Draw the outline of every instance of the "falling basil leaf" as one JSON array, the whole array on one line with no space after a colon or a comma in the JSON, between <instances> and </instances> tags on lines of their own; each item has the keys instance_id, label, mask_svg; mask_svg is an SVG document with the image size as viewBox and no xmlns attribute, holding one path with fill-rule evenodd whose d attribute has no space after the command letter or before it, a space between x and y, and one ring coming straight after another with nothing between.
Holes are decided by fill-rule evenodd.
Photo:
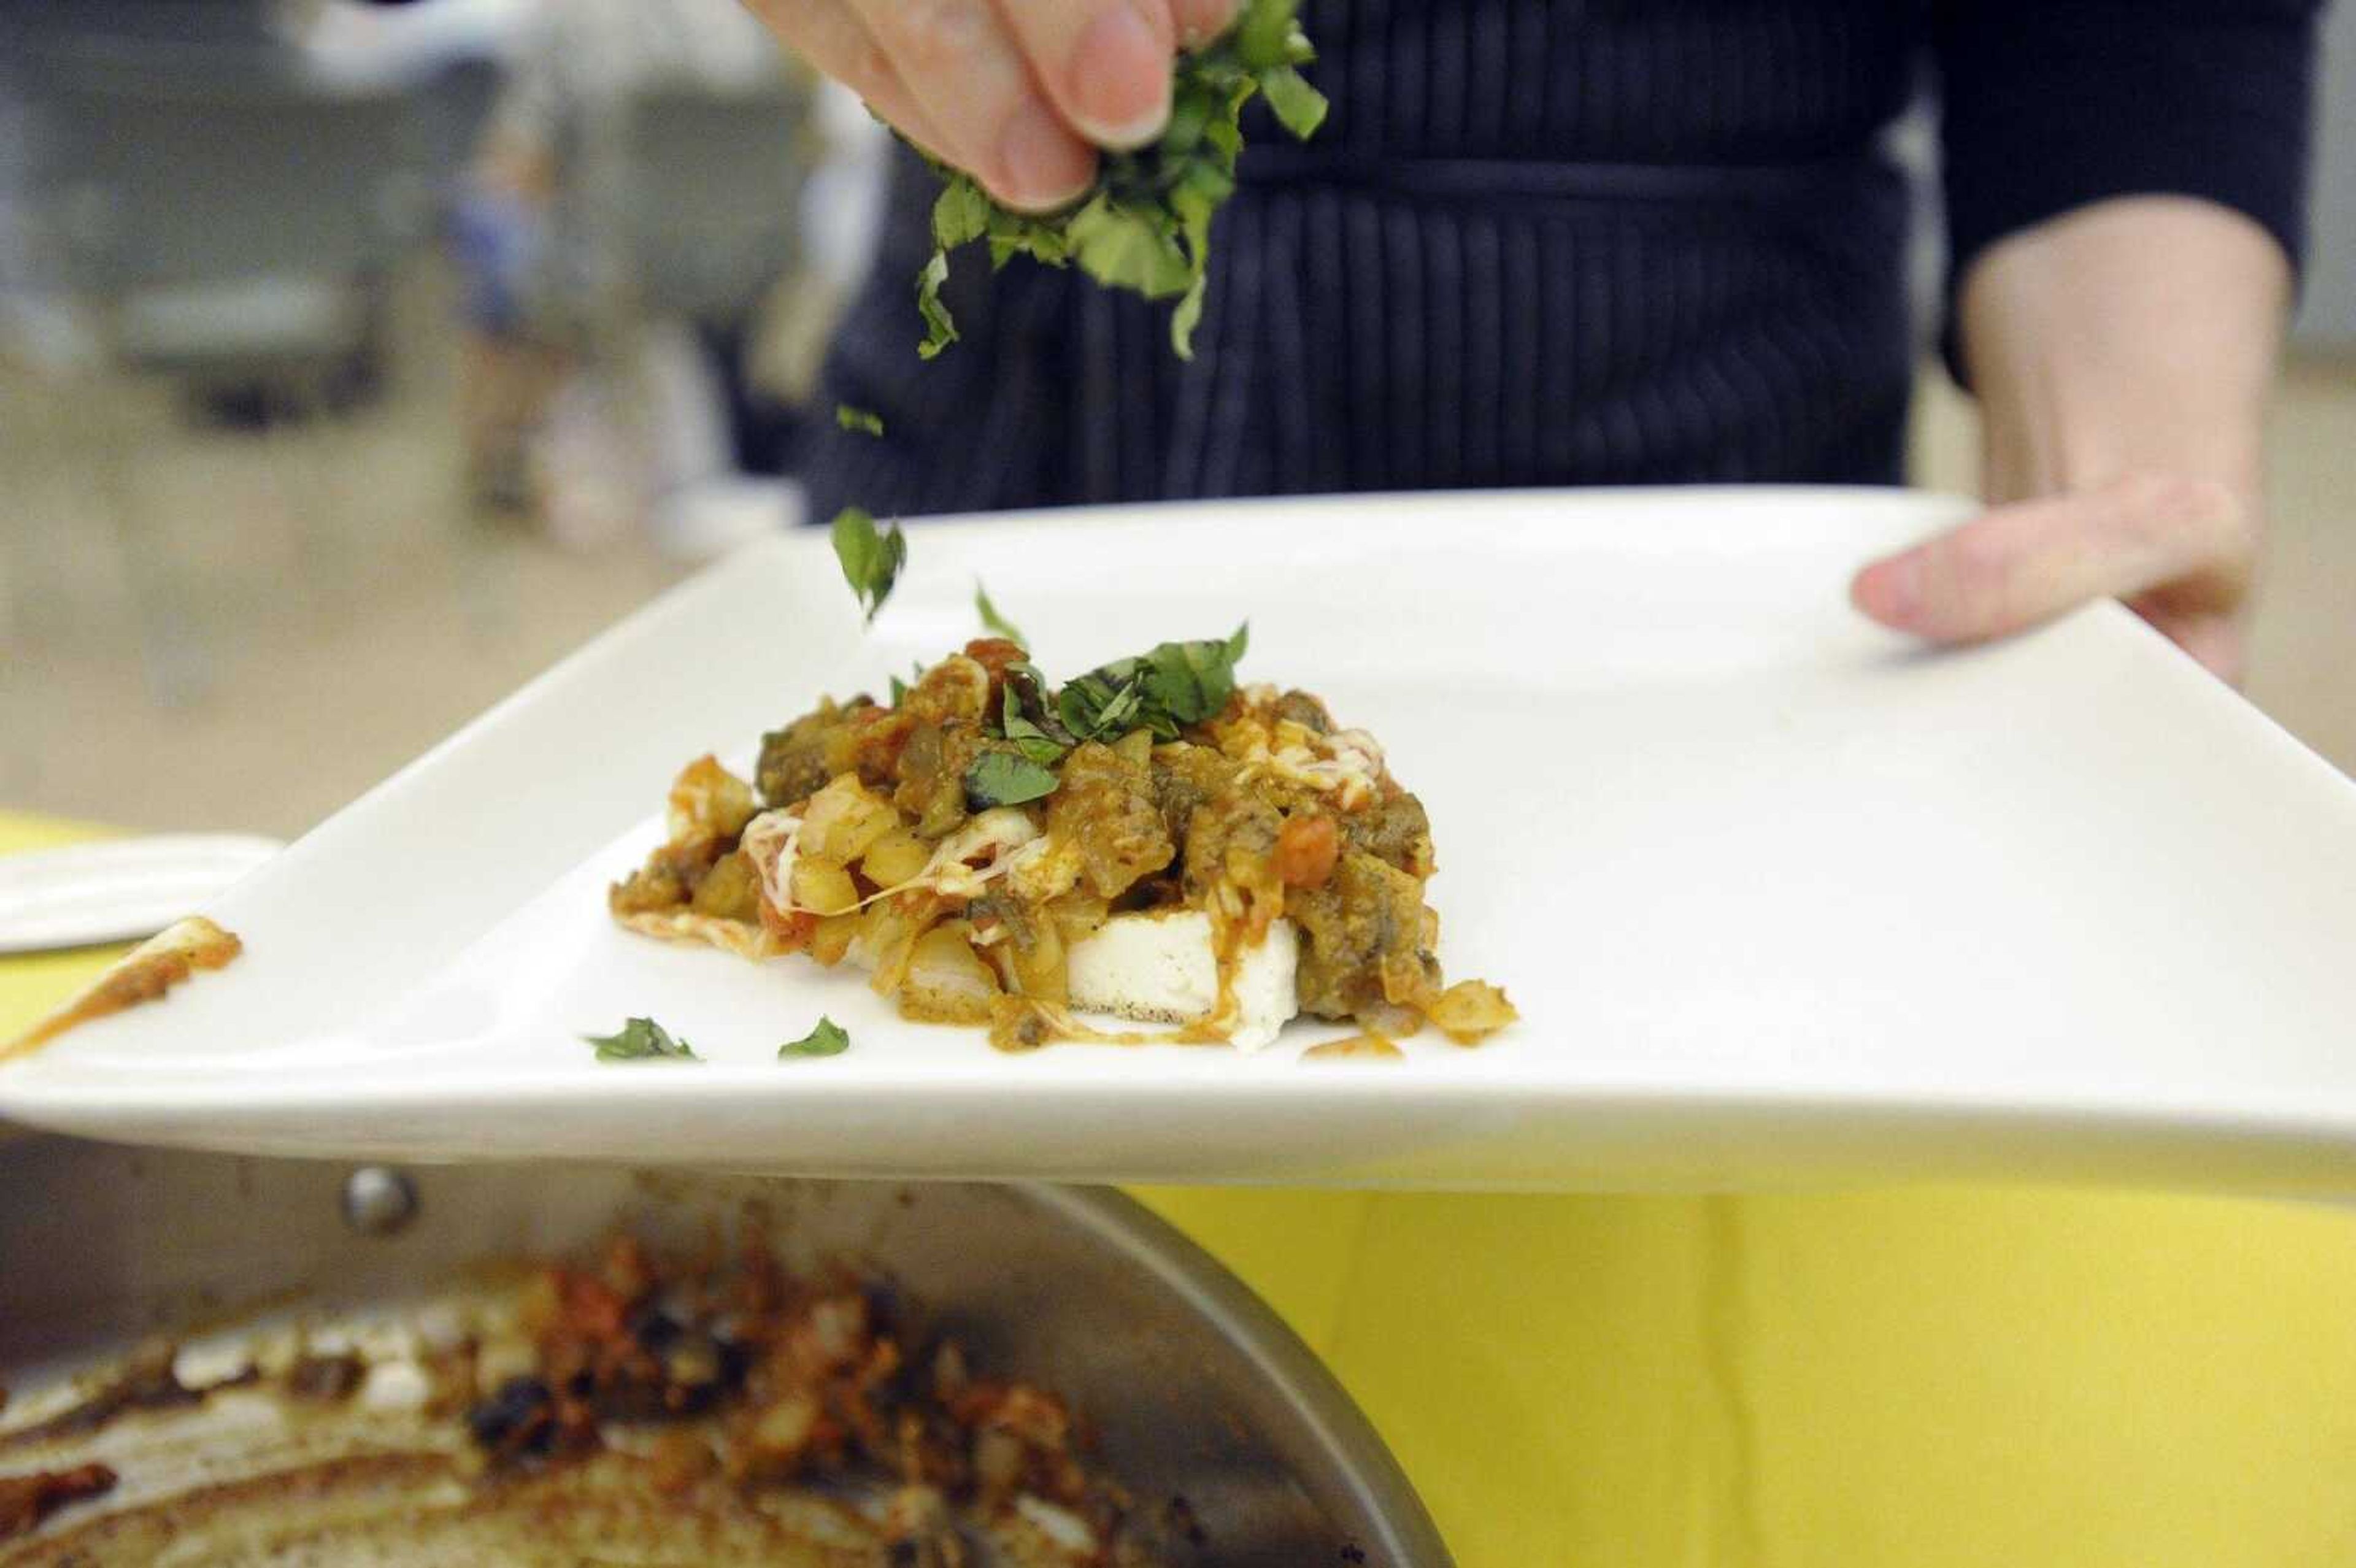
<instances>
[{"instance_id":1,"label":"falling basil leaf","mask_svg":"<svg viewBox=\"0 0 2356 1568\"><path fill-rule=\"evenodd\" d=\"M831 528L833 546L846 580L872 622L891 592L906 558L906 540L902 529L896 522L886 530L879 530L872 515L860 507L846 507L834 518Z\"/></svg>"},{"instance_id":2,"label":"falling basil leaf","mask_svg":"<svg viewBox=\"0 0 2356 1568\"><path fill-rule=\"evenodd\" d=\"M1050 767L1017 752L993 751L983 752L969 766L962 780L969 808L978 812L998 806L1019 805L1045 797L1056 789L1059 778Z\"/></svg>"},{"instance_id":3,"label":"falling basil leaf","mask_svg":"<svg viewBox=\"0 0 2356 1568\"><path fill-rule=\"evenodd\" d=\"M1021 630L998 611L982 584L977 580L975 594L975 603L978 613L985 627L998 635L1014 643L1027 651L1031 645Z\"/></svg>"},{"instance_id":4,"label":"falling basil leaf","mask_svg":"<svg viewBox=\"0 0 2356 1568\"><path fill-rule=\"evenodd\" d=\"M884 424L881 417L874 412L844 403L838 403L835 412L839 427L847 432L862 432L879 438L884 434Z\"/></svg>"},{"instance_id":5,"label":"falling basil leaf","mask_svg":"<svg viewBox=\"0 0 2356 1568\"><path fill-rule=\"evenodd\" d=\"M849 1049L850 1039L846 1031L830 1019L822 1016L817 1026L809 1035L780 1046L777 1054L780 1059L825 1057L840 1055Z\"/></svg>"},{"instance_id":6,"label":"falling basil leaf","mask_svg":"<svg viewBox=\"0 0 2356 1568\"><path fill-rule=\"evenodd\" d=\"M976 240L986 241L994 268L1021 254L1058 268L1075 261L1097 282L1156 299L1179 299L1170 325L1173 347L1181 358L1192 358L1192 337L1205 304L1213 218L1234 193L1243 108L1255 95L1265 95L1283 129L1304 140L1323 126L1328 105L1299 72L1316 57L1297 19L1301 0L1245 0L1239 16L1226 35L1174 60L1171 120L1160 141L1147 148L1104 155L1092 187L1060 212L1037 217L1001 208L971 176L942 164L932 165L944 183L931 215L935 249L916 280L918 304L926 332L918 351L928 360L958 337L953 317L941 298L950 252Z\"/></svg>"},{"instance_id":7,"label":"falling basil leaf","mask_svg":"<svg viewBox=\"0 0 2356 1568\"><path fill-rule=\"evenodd\" d=\"M1259 83L1281 125L1298 139L1308 140L1321 128L1331 107L1323 95L1290 66L1280 66L1263 73Z\"/></svg>"},{"instance_id":8,"label":"falling basil leaf","mask_svg":"<svg viewBox=\"0 0 2356 1568\"><path fill-rule=\"evenodd\" d=\"M919 314L926 330L918 347L919 357L929 361L959 337L952 315L939 294L949 275L947 251L937 250L919 273L916 291Z\"/></svg>"},{"instance_id":9,"label":"falling basil leaf","mask_svg":"<svg viewBox=\"0 0 2356 1568\"><path fill-rule=\"evenodd\" d=\"M701 1061L686 1042L676 1038L649 1018L631 1018L618 1033L605 1037L583 1036L584 1040L596 1048L596 1059L602 1061L649 1061L656 1060Z\"/></svg>"}]
</instances>

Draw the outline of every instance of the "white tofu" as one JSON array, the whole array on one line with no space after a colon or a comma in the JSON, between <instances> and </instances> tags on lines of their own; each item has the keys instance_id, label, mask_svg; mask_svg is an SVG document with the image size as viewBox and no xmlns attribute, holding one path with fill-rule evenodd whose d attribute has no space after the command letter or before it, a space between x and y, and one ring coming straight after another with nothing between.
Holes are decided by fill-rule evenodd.
<instances>
[{"instance_id":1,"label":"white tofu","mask_svg":"<svg viewBox=\"0 0 2356 1568\"><path fill-rule=\"evenodd\" d=\"M1116 915L1087 939L1067 949L1069 1003L1075 1010L1111 1014L1130 1020L1180 1025L1206 1019L1218 1003L1218 976L1208 915L1195 910ZM1273 922L1264 943L1239 955L1233 987L1239 1018L1230 1040L1237 1049L1253 1052L1273 1042L1284 1023L1296 1015L1297 933L1288 921Z\"/></svg>"}]
</instances>

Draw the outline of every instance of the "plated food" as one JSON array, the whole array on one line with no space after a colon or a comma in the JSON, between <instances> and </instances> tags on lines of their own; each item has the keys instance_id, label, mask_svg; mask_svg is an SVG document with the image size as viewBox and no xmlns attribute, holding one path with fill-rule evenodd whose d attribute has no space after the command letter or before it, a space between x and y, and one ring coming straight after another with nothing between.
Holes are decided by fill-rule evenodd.
<instances>
[{"instance_id":1,"label":"plated food","mask_svg":"<svg viewBox=\"0 0 2356 1568\"><path fill-rule=\"evenodd\" d=\"M1425 807L1393 777L1373 736L1341 726L1315 695L1236 680L1247 637L1164 645L1052 688L1012 638L985 637L895 685L888 700L829 701L764 738L752 781L703 756L682 771L669 793L667 841L608 895L616 920L645 935L711 944L751 960L800 955L829 966L853 965L911 1019L986 1027L1000 1048L1023 1051L1056 1041L1222 1043L1258 1051L1297 1015L1353 1022L1373 1041L1415 1034L1426 1022L1470 1045L1515 1020L1503 991L1481 981L1443 983L1438 917L1423 895L1439 862ZM1167 1026L1158 1034L1098 1027L1085 1015Z\"/></svg>"}]
</instances>

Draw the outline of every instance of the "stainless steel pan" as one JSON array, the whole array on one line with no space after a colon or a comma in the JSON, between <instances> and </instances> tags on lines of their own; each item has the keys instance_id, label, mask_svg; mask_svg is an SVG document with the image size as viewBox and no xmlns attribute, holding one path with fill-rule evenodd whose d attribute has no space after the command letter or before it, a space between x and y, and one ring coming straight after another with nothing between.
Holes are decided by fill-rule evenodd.
<instances>
[{"instance_id":1,"label":"stainless steel pan","mask_svg":"<svg viewBox=\"0 0 2356 1568\"><path fill-rule=\"evenodd\" d=\"M1273 1568L1351 1563L1445 1566L1451 1560L1404 1475L1330 1374L1259 1300L1194 1245L1122 1195L1101 1189L696 1179L556 1167L423 1169L400 1176L327 1164L123 1149L45 1136L0 1142L0 1382L23 1395L152 1337L268 1314L378 1312L434 1294L485 1261L549 1255L591 1245L622 1219L649 1239L687 1245L753 1207L764 1214L788 1264L851 1262L890 1279L928 1320L952 1326L980 1365L1060 1390L1098 1425L1102 1465L1142 1498L1182 1497L1202 1530L1199 1563Z\"/></svg>"}]
</instances>

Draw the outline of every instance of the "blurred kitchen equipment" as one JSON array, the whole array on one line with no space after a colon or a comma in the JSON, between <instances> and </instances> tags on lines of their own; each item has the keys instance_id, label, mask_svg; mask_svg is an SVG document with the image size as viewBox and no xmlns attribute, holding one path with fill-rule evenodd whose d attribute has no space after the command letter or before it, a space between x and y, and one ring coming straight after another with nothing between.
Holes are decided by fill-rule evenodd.
<instances>
[{"instance_id":1,"label":"blurred kitchen equipment","mask_svg":"<svg viewBox=\"0 0 2356 1568\"><path fill-rule=\"evenodd\" d=\"M245 835L179 834L139 837L0 857L0 955L141 939L200 909L284 847L278 840Z\"/></svg>"},{"instance_id":2,"label":"blurred kitchen equipment","mask_svg":"<svg viewBox=\"0 0 2356 1568\"><path fill-rule=\"evenodd\" d=\"M1333 1378L1263 1304L1199 1250L1131 1201L1108 1190L1039 1187L924 1186L637 1177L616 1169L492 1167L410 1172L403 1225L357 1223L380 1205L351 1200L354 1182L382 1188L392 1177L338 1165L127 1150L58 1138L27 1137L0 1150L0 1377L20 1395L197 1317L215 1327L250 1311L382 1311L448 1288L472 1264L558 1253L595 1243L620 1216L648 1241L690 1247L750 1209L766 1214L789 1268L840 1258L884 1276L925 1321L952 1328L977 1363L1044 1383L1068 1396L1101 1433L1094 1458L1145 1504L1179 1497L1204 1533L1199 1563L1245 1568L1361 1562L1390 1568L1443 1568L1451 1560L1404 1475ZM222 1429L207 1467L233 1469L256 1439Z\"/></svg>"}]
</instances>

